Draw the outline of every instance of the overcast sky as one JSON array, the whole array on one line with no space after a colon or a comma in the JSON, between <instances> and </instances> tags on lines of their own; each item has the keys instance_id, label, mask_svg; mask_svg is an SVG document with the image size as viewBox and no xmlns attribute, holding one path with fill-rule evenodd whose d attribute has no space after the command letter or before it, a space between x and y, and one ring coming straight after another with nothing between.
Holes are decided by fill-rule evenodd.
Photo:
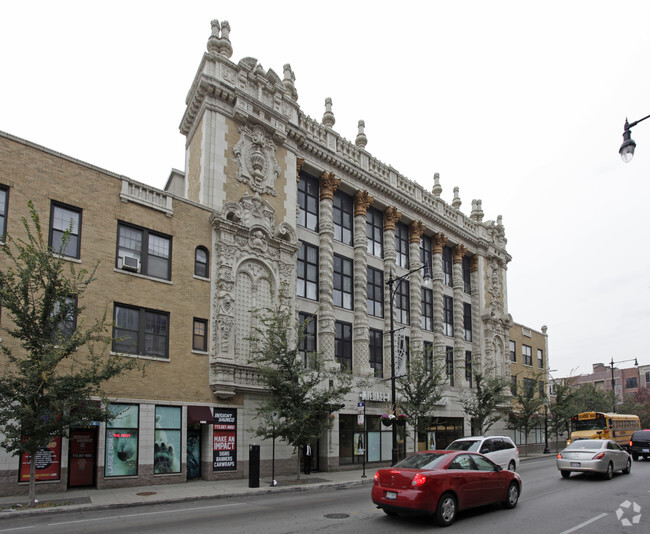
<instances>
[{"instance_id":1,"label":"overcast sky","mask_svg":"<svg viewBox=\"0 0 650 534\"><path fill-rule=\"evenodd\" d=\"M323 118L325 97L332 97L336 131L353 143L359 119L365 120L369 152L430 191L434 173L440 173L444 200L451 202L455 185L460 188L461 210L469 215L472 199L482 199L486 221L502 215L512 261L508 264L508 308L515 321L537 330L548 325L550 366L555 377L589 373L594 362L610 363L637 357L640 365L650 364L650 354L645 337L650 325L650 250L648 237L650 202L650 119L631 130L638 149L633 161L625 165L618 155L626 115L632 122L650 114L650 4L647 0L605 1L384 1L164 1L25 1L0 3L0 130L162 189L172 167L184 170L184 137L178 132L186 97L210 35L210 20L229 20L234 62L250 56L282 77L283 64L292 64L302 111L316 120Z\"/></svg>"}]
</instances>

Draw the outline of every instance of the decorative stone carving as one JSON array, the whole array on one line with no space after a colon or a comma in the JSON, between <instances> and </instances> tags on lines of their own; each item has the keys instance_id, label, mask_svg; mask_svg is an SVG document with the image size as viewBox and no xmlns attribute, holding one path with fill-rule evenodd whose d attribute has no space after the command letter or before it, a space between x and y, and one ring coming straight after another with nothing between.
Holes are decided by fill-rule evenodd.
<instances>
[{"instance_id":1,"label":"decorative stone carving","mask_svg":"<svg viewBox=\"0 0 650 534\"><path fill-rule=\"evenodd\" d=\"M365 133L365 121L359 119L358 124L358 132L357 136L355 140L355 144L362 149L366 147L368 141L367 137Z\"/></svg>"},{"instance_id":2,"label":"decorative stone carving","mask_svg":"<svg viewBox=\"0 0 650 534\"><path fill-rule=\"evenodd\" d=\"M442 233L436 233L433 237L433 254L437 253L441 254L444 246L447 242L447 237Z\"/></svg>"},{"instance_id":3,"label":"decorative stone carving","mask_svg":"<svg viewBox=\"0 0 650 534\"><path fill-rule=\"evenodd\" d=\"M417 243L419 244L421 237L425 230L425 226L422 221L414 221L410 227L410 243Z\"/></svg>"},{"instance_id":4,"label":"decorative stone carving","mask_svg":"<svg viewBox=\"0 0 650 534\"><path fill-rule=\"evenodd\" d=\"M326 199L333 200L334 194L339 187L341 182L340 179L335 177L334 173L325 171L321 175L319 180L320 186L320 200L324 200Z\"/></svg>"},{"instance_id":5,"label":"decorative stone carving","mask_svg":"<svg viewBox=\"0 0 650 534\"><path fill-rule=\"evenodd\" d=\"M256 125L252 127L244 126L239 129L241 138L232 151L239 166L237 177L238 181L245 183L256 193L277 196L277 192L273 186L280 174L281 170L275 158L275 144L271 138L260 125Z\"/></svg>"},{"instance_id":6,"label":"decorative stone carving","mask_svg":"<svg viewBox=\"0 0 650 534\"><path fill-rule=\"evenodd\" d=\"M229 58L232 56L233 50L229 39L230 27L228 21L223 21L220 25L217 19L211 21L212 32L207 44L207 50L211 53L220 55Z\"/></svg>"},{"instance_id":7,"label":"decorative stone carving","mask_svg":"<svg viewBox=\"0 0 650 534\"><path fill-rule=\"evenodd\" d=\"M464 257L467 251L467 247L463 244L459 244L454 247L453 252L453 264L462 263Z\"/></svg>"},{"instance_id":8,"label":"decorative stone carving","mask_svg":"<svg viewBox=\"0 0 650 534\"><path fill-rule=\"evenodd\" d=\"M387 207L384 213L384 230L390 230L394 231L397 223L401 217L401 214L396 207Z\"/></svg>"},{"instance_id":9,"label":"decorative stone carving","mask_svg":"<svg viewBox=\"0 0 650 534\"><path fill-rule=\"evenodd\" d=\"M369 194L367 190L362 191L358 191L354 198L354 215L356 216L361 215L366 216L368 208L372 205L373 197Z\"/></svg>"},{"instance_id":10,"label":"decorative stone carving","mask_svg":"<svg viewBox=\"0 0 650 534\"><path fill-rule=\"evenodd\" d=\"M335 119L334 115L332 111L332 101L331 97L327 97L325 101L325 106L326 110L323 116L322 120L322 124L328 128L332 128L335 123Z\"/></svg>"},{"instance_id":11,"label":"decorative stone carving","mask_svg":"<svg viewBox=\"0 0 650 534\"><path fill-rule=\"evenodd\" d=\"M300 180L300 172L304 164L305 160L306 159L298 157L296 161L296 178L297 184Z\"/></svg>"}]
</instances>

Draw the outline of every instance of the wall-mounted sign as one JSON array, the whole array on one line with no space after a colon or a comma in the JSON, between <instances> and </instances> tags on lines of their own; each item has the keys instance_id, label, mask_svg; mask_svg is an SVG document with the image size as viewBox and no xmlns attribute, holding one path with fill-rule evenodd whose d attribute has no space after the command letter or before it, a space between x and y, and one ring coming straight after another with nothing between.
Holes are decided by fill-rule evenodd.
<instances>
[{"instance_id":1,"label":"wall-mounted sign","mask_svg":"<svg viewBox=\"0 0 650 534\"><path fill-rule=\"evenodd\" d=\"M60 474L61 437L54 437L46 447L36 452L35 457L35 478L36 482L48 480L60 480ZM21 455L20 472L20 482L27 482L30 478L30 469L31 455L26 453Z\"/></svg>"},{"instance_id":2,"label":"wall-mounted sign","mask_svg":"<svg viewBox=\"0 0 650 534\"><path fill-rule=\"evenodd\" d=\"M229 471L237 469L237 455L236 444L237 422L237 409L214 408L213 433L213 471Z\"/></svg>"}]
</instances>

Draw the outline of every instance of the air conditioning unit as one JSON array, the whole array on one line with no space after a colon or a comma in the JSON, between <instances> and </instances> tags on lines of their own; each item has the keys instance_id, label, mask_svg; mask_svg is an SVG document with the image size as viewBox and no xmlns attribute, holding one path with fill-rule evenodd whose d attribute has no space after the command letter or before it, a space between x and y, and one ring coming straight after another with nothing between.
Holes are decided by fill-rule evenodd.
<instances>
[{"instance_id":1,"label":"air conditioning unit","mask_svg":"<svg viewBox=\"0 0 650 534\"><path fill-rule=\"evenodd\" d=\"M126 255L119 258L119 267L123 270L133 272L140 272L140 263L138 258L131 256Z\"/></svg>"}]
</instances>

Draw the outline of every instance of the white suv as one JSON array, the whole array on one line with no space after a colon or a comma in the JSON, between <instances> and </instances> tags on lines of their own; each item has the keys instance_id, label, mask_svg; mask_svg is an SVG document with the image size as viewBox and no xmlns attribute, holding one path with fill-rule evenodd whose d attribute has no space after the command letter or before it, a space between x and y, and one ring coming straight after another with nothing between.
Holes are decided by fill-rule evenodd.
<instances>
[{"instance_id":1,"label":"white suv","mask_svg":"<svg viewBox=\"0 0 650 534\"><path fill-rule=\"evenodd\" d=\"M510 438L506 436L475 436L461 438L454 441L445 449L450 450L463 450L481 453L503 468L514 472L519 466L519 458L518 449Z\"/></svg>"}]
</instances>

